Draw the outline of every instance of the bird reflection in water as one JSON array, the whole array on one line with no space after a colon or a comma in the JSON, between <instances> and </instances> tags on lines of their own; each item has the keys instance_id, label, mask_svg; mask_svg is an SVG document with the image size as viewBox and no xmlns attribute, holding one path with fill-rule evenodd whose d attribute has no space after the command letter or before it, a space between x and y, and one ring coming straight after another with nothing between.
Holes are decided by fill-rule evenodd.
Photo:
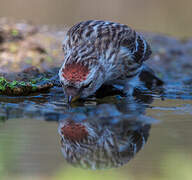
<instances>
[{"instance_id":1,"label":"bird reflection in water","mask_svg":"<svg viewBox=\"0 0 192 180\"><path fill-rule=\"evenodd\" d=\"M64 158L70 163L75 166L84 168L95 169L102 169L122 166L125 164L137 154L147 142L151 125L155 120L151 118L144 115L145 111L147 105L141 101L135 100L127 101L126 99L121 101L121 103L113 105L109 104L101 104L96 108L90 109L87 113L71 114L59 121L59 126L58 130L61 137L61 148ZM151 97L147 100L151 101Z\"/></svg>"}]
</instances>

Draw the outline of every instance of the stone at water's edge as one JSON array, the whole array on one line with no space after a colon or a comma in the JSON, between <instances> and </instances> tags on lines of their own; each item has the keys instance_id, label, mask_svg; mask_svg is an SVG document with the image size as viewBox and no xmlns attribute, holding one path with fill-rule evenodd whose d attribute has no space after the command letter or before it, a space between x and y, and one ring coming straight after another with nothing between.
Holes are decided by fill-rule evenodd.
<instances>
[{"instance_id":1,"label":"stone at water's edge","mask_svg":"<svg viewBox=\"0 0 192 180\"><path fill-rule=\"evenodd\" d=\"M53 81L50 80L52 76L53 75L49 72L48 74L47 72L41 73L40 72L36 67L31 67L29 68L28 68L19 73L10 73L4 74L1 76L0 77L0 94L5 95L13 96L17 96L28 95L32 93L38 93L44 91L46 91L53 87Z\"/></svg>"},{"instance_id":2,"label":"stone at water's edge","mask_svg":"<svg viewBox=\"0 0 192 180\"><path fill-rule=\"evenodd\" d=\"M50 82L45 82L40 84L36 84L32 82L34 81L29 82L19 81L13 80L15 81L8 82L4 77L0 77L0 94L4 95L17 96L30 95L28 94L39 92L45 91L53 87L53 84Z\"/></svg>"}]
</instances>

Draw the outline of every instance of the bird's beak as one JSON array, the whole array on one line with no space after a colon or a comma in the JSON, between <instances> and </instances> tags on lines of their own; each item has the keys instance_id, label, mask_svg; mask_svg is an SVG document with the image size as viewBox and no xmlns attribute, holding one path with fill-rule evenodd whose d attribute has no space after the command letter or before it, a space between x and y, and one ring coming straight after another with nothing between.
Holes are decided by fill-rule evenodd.
<instances>
[{"instance_id":1,"label":"bird's beak","mask_svg":"<svg viewBox=\"0 0 192 180\"><path fill-rule=\"evenodd\" d=\"M68 103L70 104L78 99L79 99L79 95L75 95L77 96L68 96L67 99Z\"/></svg>"},{"instance_id":2,"label":"bird's beak","mask_svg":"<svg viewBox=\"0 0 192 180\"><path fill-rule=\"evenodd\" d=\"M67 97L67 101L70 105L71 104L73 97L74 96L69 96Z\"/></svg>"},{"instance_id":3,"label":"bird's beak","mask_svg":"<svg viewBox=\"0 0 192 180\"><path fill-rule=\"evenodd\" d=\"M70 86L66 87L65 86L64 90L67 100L68 103L70 104L78 99L79 99L80 95L79 94L79 90L77 88Z\"/></svg>"}]
</instances>

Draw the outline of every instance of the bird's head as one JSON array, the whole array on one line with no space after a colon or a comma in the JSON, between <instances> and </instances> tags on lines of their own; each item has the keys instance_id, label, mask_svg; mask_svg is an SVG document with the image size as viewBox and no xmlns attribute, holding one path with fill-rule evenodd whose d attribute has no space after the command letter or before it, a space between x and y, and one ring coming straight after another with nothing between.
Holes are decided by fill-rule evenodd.
<instances>
[{"instance_id":1,"label":"bird's head","mask_svg":"<svg viewBox=\"0 0 192 180\"><path fill-rule=\"evenodd\" d=\"M93 63L93 61L92 60L90 64L87 60L87 63L79 62L75 62L71 61L73 62L63 64L59 72L59 77L62 84L65 95L68 100L69 103L74 100L78 98L84 98L94 94L99 87L103 84L104 80L104 73L102 70L101 66L97 63Z\"/></svg>"}]
</instances>

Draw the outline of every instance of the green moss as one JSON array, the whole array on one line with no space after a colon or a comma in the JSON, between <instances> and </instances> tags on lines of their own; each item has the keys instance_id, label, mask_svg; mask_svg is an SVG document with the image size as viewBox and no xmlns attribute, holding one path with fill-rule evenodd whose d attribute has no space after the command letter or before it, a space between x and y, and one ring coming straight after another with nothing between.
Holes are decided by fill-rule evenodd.
<instances>
[{"instance_id":1,"label":"green moss","mask_svg":"<svg viewBox=\"0 0 192 180\"><path fill-rule=\"evenodd\" d=\"M0 91L5 91L5 87L1 86L0 87Z\"/></svg>"},{"instance_id":2,"label":"green moss","mask_svg":"<svg viewBox=\"0 0 192 180\"><path fill-rule=\"evenodd\" d=\"M17 81L15 80L10 82L5 79L4 77L0 77L0 94L13 95L17 95L28 94L32 92L35 92L42 88L43 88L43 84L37 84L40 82L50 80L48 79L43 77L39 77L28 82L21 81Z\"/></svg>"},{"instance_id":3,"label":"green moss","mask_svg":"<svg viewBox=\"0 0 192 180\"><path fill-rule=\"evenodd\" d=\"M32 91L36 91L37 90L37 86L35 85L32 86Z\"/></svg>"},{"instance_id":4,"label":"green moss","mask_svg":"<svg viewBox=\"0 0 192 180\"><path fill-rule=\"evenodd\" d=\"M32 79L31 82L32 84L36 84L37 83L37 79Z\"/></svg>"},{"instance_id":5,"label":"green moss","mask_svg":"<svg viewBox=\"0 0 192 180\"><path fill-rule=\"evenodd\" d=\"M26 82L22 81L18 83L20 84L18 85L25 86L26 86Z\"/></svg>"},{"instance_id":6,"label":"green moss","mask_svg":"<svg viewBox=\"0 0 192 180\"><path fill-rule=\"evenodd\" d=\"M5 82L6 82L6 79L4 77L0 77L0 83Z\"/></svg>"},{"instance_id":7,"label":"green moss","mask_svg":"<svg viewBox=\"0 0 192 180\"><path fill-rule=\"evenodd\" d=\"M0 77L0 91L5 91L7 89L5 87L7 84L8 83L4 77Z\"/></svg>"},{"instance_id":8,"label":"green moss","mask_svg":"<svg viewBox=\"0 0 192 180\"><path fill-rule=\"evenodd\" d=\"M16 88L14 87L19 83L16 81L13 81L7 85L12 89Z\"/></svg>"},{"instance_id":9,"label":"green moss","mask_svg":"<svg viewBox=\"0 0 192 180\"><path fill-rule=\"evenodd\" d=\"M36 86L37 80L33 79L35 80L31 80L31 82L25 83L25 86L28 86L26 85L31 86L31 90L34 91L38 90L37 89L37 84Z\"/></svg>"},{"instance_id":10,"label":"green moss","mask_svg":"<svg viewBox=\"0 0 192 180\"><path fill-rule=\"evenodd\" d=\"M7 82L5 79L6 83L4 84L4 88L9 87L11 89L13 89L17 87L18 86L26 86L26 83L22 81L20 82L15 80L11 82Z\"/></svg>"},{"instance_id":11,"label":"green moss","mask_svg":"<svg viewBox=\"0 0 192 180\"><path fill-rule=\"evenodd\" d=\"M42 78L43 81L49 81L49 79L47 78Z\"/></svg>"},{"instance_id":12,"label":"green moss","mask_svg":"<svg viewBox=\"0 0 192 180\"><path fill-rule=\"evenodd\" d=\"M40 78L33 79L28 83L31 83L31 85L37 84L38 82L45 81L49 81L50 79L43 77L38 77Z\"/></svg>"},{"instance_id":13,"label":"green moss","mask_svg":"<svg viewBox=\"0 0 192 180\"><path fill-rule=\"evenodd\" d=\"M35 80L32 84L31 82L27 83L23 81L19 81L21 82L15 80L11 82L8 82L4 77L0 77L0 91L6 91L7 88L9 88L13 90L13 89L18 88L18 86L26 87L28 85L32 87L32 91L34 91L38 88L37 87L35 84Z\"/></svg>"}]
</instances>

